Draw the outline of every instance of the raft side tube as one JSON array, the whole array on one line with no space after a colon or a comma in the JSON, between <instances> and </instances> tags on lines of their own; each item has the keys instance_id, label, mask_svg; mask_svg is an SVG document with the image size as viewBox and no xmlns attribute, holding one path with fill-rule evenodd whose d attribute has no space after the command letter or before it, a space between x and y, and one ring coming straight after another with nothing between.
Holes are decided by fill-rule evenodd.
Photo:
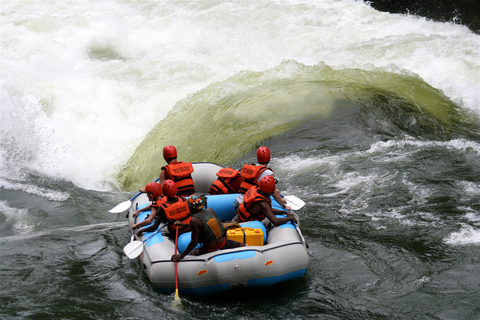
<instances>
[{"instance_id":1,"label":"raft side tube","mask_svg":"<svg viewBox=\"0 0 480 320\"><path fill-rule=\"evenodd\" d=\"M222 253L215 254L206 260L196 258L183 260L178 263L178 269L179 289L181 293L197 294L201 292L210 293L240 287L272 285L284 281L297 278L304 274L308 266L308 259L301 243L291 243L272 247L267 250L237 249L226 250ZM162 292L173 291L175 286L174 279L174 264L170 261L155 261L149 266L150 272L147 272L155 287ZM227 252L235 250L235 252Z\"/></svg>"}]
</instances>

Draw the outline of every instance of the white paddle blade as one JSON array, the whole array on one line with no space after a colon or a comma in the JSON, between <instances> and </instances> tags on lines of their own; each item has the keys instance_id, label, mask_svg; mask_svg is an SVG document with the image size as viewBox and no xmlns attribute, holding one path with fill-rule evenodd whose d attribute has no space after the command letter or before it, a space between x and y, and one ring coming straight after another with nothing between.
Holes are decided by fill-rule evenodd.
<instances>
[{"instance_id":1,"label":"white paddle blade","mask_svg":"<svg viewBox=\"0 0 480 320\"><path fill-rule=\"evenodd\" d=\"M137 257L142 253L143 249L143 242L141 241L132 241L123 248L124 252L127 256L128 258L133 259Z\"/></svg>"},{"instance_id":2,"label":"white paddle blade","mask_svg":"<svg viewBox=\"0 0 480 320\"><path fill-rule=\"evenodd\" d=\"M298 210L302 208L305 204L305 202L297 197L295 196L286 196L284 197L287 201L287 205L291 207L292 210Z\"/></svg>"},{"instance_id":3,"label":"white paddle blade","mask_svg":"<svg viewBox=\"0 0 480 320\"><path fill-rule=\"evenodd\" d=\"M131 203L130 199L119 204L110 210L108 211L111 213L120 213L130 208L131 204Z\"/></svg>"}]
</instances>

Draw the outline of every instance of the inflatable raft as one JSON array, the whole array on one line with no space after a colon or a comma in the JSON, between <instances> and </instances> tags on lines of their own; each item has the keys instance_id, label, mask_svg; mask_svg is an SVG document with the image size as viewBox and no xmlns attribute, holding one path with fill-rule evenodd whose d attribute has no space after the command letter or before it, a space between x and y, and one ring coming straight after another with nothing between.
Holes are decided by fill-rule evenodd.
<instances>
[{"instance_id":1,"label":"inflatable raft","mask_svg":"<svg viewBox=\"0 0 480 320\"><path fill-rule=\"evenodd\" d=\"M298 226L290 222L276 227L267 221L262 222L254 221L241 224L241 226L258 233L263 233L263 238L258 245L251 245L238 248L221 250L199 256L189 255L177 263L178 273L178 286L180 294L203 295L244 287L270 286L282 282L298 278L306 273L309 261L307 253L307 246ZM163 293L171 293L175 291L175 277L174 264L171 260L171 256L175 253L175 243L167 237L168 229L164 227L161 231L146 233L139 240L143 240L143 250L139 257L144 271L151 281L155 289ZM209 189L212 182L217 178L215 173L222 167L212 163L193 163L194 171L192 175L197 193L206 193ZM211 207L222 221L230 221L235 215L234 202L238 194L228 194L226 195L207 195L207 207ZM150 203L145 193L141 194L132 200L132 204L127 215L130 227L133 221L132 212L138 208L147 207ZM181 234L178 240L178 253L183 252L190 241L191 233ZM139 215L136 222L145 220L150 211L143 211ZM272 198L272 206L278 209L282 208Z\"/></svg>"}]
</instances>

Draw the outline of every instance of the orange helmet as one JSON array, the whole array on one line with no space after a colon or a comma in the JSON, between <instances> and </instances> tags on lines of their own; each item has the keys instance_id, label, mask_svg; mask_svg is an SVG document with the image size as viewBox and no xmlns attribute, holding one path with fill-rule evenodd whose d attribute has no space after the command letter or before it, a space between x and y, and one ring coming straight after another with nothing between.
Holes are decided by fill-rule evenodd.
<instances>
[{"instance_id":1,"label":"orange helmet","mask_svg":"<svg viewBox=\"0 0 480 320\"><path fill-rule=\"evenodd\" d=\"M177 152L176 148L172 145L168 145L163 148L163 155L164 159L168 162L168 160L172 158L176 158L177 156Z\"/></svg>"},{"instance_id":2,"label":"orange helmet","mask_svg":"<svg viewBox=\"0 0 480 320\"><path fill-rule=\"evenodd\" d=\"M172 180L165 180L162 185L163 193L165 196L170 197L175 197L177 193L177 188L175 182Z\"/></svg>"},{"instance_id":3,"label":"orange helmet","mask_svg":"<svg viewBox=\"0 0 480 320\"><path fill-rule=\"evenodd\" d=\"M153 193L154 197L156 198L162 195L162 187L159 183L155 182L151 182L146 185L145 190L146 192L150 192Z\"/></svg>"},{"instance_id":4,"label":"orange helmet","mask_svg":"<svg viewBox=\"0 0 480 320\"><path fill-rule=\"evenodd\" d=\"M269 194L274 192L275 190L275 184L276 186L275 179L271 176L264 176L259 182L259 186L262 193L264 193Z\"/></svg>"},{"instance_id":5,"label":"orange helmet","mask_svg":"<svg viewBox=\"0 0 480 320\"><path fill-rule=\"evenodd\" d=\"M270 161L270 151L267 147L263 146L258 148L256 154L258 163L266 163Z\"/></svg>"}]
</instances>

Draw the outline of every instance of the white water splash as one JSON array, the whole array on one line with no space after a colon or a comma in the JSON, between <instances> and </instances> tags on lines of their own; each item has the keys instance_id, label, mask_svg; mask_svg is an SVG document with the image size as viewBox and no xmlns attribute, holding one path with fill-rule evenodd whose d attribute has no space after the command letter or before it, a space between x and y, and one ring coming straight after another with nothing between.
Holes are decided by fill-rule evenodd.
<instances>
[{"instance_id":1,"label":"white water splash","mask_svg":"<svg viewBox=\"0 0 480 320\"><path fill-rule=\"evenodd\" d=\"M26 168L48 176L68 180L82 188L103 190L112 189L111 177L130 156L149 130L179 101L212 83L223 80L243 70L261 71L273 68L285 60L293 60L309 65L324 63L337 69L354 68L416 74L464 108L479 112L480 38L463 26L429 21L417 17L379 12L360 1L346 0L308 1L234 2L190 2L178 1L156 2L118 1L70 2L19 1L2 1L1 18L1 96L2 176L21 178Z\"/></svg>"},{"instance_id":2,"label":"white water splash","mask_svg":"<svg viewBox=\"0 0 480 320\"><path fill-rule=\"evenodd\" d=\"M463 224L458 232L454 232L447 237L442 240L447 244L452 245L461 245L476 244L480 244L480 230L473 227L469 225Z\"/></svg>"},{"instance_id":3,"label":"white water splash","mask_svg":"<svg viewBox=\"0 0 480 320\"><path fill-rule=\"evenodd\" d=\"M53 201L57 201L61 202L65 201L70 198L70 194L66 192L61 192L54 190L37 186L36 185L17 183L9 182L5 180L0 178L0 188L7 190L22 191L29 194L41 197Z\"/></svg>"},{"instance_id":4,"label":"white water splash","mask_svg":"<svg viewBox=\"0 0 480 320\"><path fill-rule=\"evenodd\" d=\"M27 234L31 233L34 228L34 225L29 216L29 213L27 209L22 209L14 208L10 207L6 201L0 201L0 212L4 215L8 222L9 222L13 225L13 229L16 234Z\"/></svg>"}]
</instances>

